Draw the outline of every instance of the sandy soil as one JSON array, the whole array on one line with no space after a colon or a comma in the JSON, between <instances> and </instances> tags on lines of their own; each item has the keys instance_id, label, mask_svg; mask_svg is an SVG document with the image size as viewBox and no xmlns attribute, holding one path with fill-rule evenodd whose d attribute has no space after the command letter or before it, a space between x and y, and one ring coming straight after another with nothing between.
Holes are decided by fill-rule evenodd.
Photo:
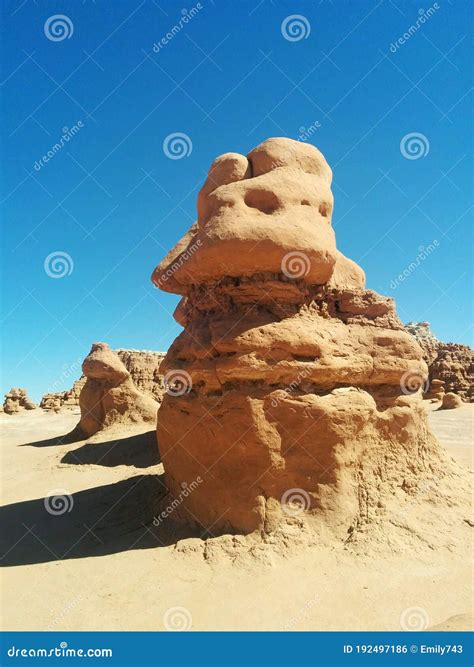
<instances>
[{"instance_id":1,"label":"sandy soil","mask_svg":"<svg viewBox=\"0 0 474 667\"><path fill-rule=\"evenodd\" d=\"M62 442L58 437L70 431L79 419L77 411L53 415L38 410L11 417L0 415L2 434L2 504L0 516L2 527L2 625L4 630L158 630L183 627L198 630L397 630L410 628L467 629L471 626L470 568L472 521L460 513L445 516L443 524L427 517L425 534L419 524L426 521L414 505L412 513L419 523L408 524L409 511L397 522L397 539L373 541L370 549L304 543L297 536L276 546L238 537L200 539L189 534L178 534L172 525L153 527L154 500L163 495L163 470L156 453L153 432L109 433L91 444ZM430 414L432 429L462 467L472 466L472 429L474 406ZM52 494L64 497L55 501L47 500Z\"/></svg>"}]
</instances>

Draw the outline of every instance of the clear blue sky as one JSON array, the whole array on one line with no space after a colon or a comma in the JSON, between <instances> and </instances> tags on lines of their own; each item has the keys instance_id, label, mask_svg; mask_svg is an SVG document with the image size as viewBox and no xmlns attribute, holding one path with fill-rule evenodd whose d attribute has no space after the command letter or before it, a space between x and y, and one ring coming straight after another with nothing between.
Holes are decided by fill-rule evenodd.
<instances>
[{"instance_id":1,"label":"clear blue sky","mask_svg":"<svg viewBox=\"0 0 474 667\"><path fill-rule=\"evenodd\" d=\"M106 340L111 346L165 350L181 329L171 318L178 297L158 292L150 283L151 270L194 220L196 194L214 157L229 150L245 153L269 136L299 137L302 128L316 128L309 140L324 153L334 172L335 210L333 220L340 250L364 266L369 287L396 298L402 320L429 320L440 339L471 343L472 150L472 71L470 57L472 1L424 2L423 11L432 10L402 44L397 42L421 16L419 0L210 1L204 0L194 16L162 47L152 49L182 18L182 3L166 1L20 0L3 2L2 52L3 148L3 366L2 393L12 386L26 386L35 400L50 388L65 389L79 373L78 363L95 340ZM162 150L165 137L180 131L193 143L190 155L172 160ZM60 251L72 258L68 276L52 279L45 270L45 258ZM82 126L47 163L37 163L79 120ZM398 285L397 277L435 240L438 246ZM56 13L67 17L66 34L48 32L45 22ZM282 31L282 21L297 13L304 33ZM424 135L413 143L403 137L412 133ZM188 0L187 13L198 3Z\"/></svg>"}]
</instances>

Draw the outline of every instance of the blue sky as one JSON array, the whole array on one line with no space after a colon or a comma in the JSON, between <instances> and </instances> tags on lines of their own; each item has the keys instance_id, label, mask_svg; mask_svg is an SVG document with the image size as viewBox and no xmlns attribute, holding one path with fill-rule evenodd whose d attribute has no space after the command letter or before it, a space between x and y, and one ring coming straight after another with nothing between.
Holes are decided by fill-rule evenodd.
<instances>
[{"instance_id":1,"label":"blue sky","mask_svg":"<svg viewBox=\"0 0 474 667\"><path fill-rule=\"evenodd\" d=\"M334 172L335 226L339 248L366 269L368 287L395 298L402 320L429 320L438 338L471 343L472 161L472 68L470 60L471 1L416 2L399 0L245 1L160 2L19 0L2 2L2 144L5 157L2 182L3 260L3 393L12 386L26 386L36 400L49 389L68 389L93 341L104 340L114 347L165 350L181 329L171 317L178 297L158 292L150 283L151 270L194 220L196 194L214 157L229 150L245 153L270 135L307 139L324 153ZM168 136L178 132L187 136L183 158L170 160L162 146ZM152 48L194 7L194 14L160 49ZM73 134L48 162L38 162L74 125ZM64 264L45 259L64 252ZM61 14L65 33L50 17ZM396 41L414 26L404 43Z\"/></svg>"}]
</instances>

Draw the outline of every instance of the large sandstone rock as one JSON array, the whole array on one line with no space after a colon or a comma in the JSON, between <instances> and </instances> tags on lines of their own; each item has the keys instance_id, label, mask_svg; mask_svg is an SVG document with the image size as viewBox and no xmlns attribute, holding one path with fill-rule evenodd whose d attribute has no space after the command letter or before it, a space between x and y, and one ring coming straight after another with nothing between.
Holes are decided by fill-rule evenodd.
<instances>
[{"instance_id":1,"label":"large sandstone rock","mask_svg":"<svg viewBox=\"0 0 474 667\"><path fill-rule=\"evenodd\" d=\"M453 343L445 343L436 338L432 333L428 322L415 323L411 322L404 327L417 340L423 351L423 356L429 367L429 386L433 385L433 381L441 381L446 391L459 395L463 401L474 402L474 352L469 346ZM426 398L432 398L429 394Z\"/></svg>"},{"instance_id":2,"label":"large sandstone rock","mask_svg":"<svg viewBox=\"0 0 474 667\"><path fill-rule=\"evenodd\" d=\"M412 488L425 478L443 474L444 458L427 425L420 389L429 374L419 346L405 330L397 316L393 301L365 288L364 271L336 249L332 220L331 171L322 154L314 147L287 139L268 139L246 156L230 153L216 159L198 198L198 221L157 267L151 279L160 288L183 296L174 316L185 328L169 349L160 370L167 374L169 389L160 407L157 434L169 490L175 500L176 514L213 532L270 532L304 508L307 520L342 537L369 520L396 490Z\"/></svg>"},{"instance_id":3,"label":"large sandstone rock","mask_svg":"<svg viewBox=\"0 0 474 667\"><path fill-rule=\"evenodd\" d=\"M12 388L5 396L3 407L3 412L10 415L27 410L32 410L37 408L37 405L28 397L27 390L22 388Z\"/></svg>"},{"instance_id":4,"label":"large sandstone rock","mask_svg":"<svg viewBox=\"0 0 474 667\"><path fill-rule=\"evenodd\" d=\"M158 405L156 401L139 391L134 384L130 374L118 356L110 348L106 343L94 343L89 354L83 362L82 368L86 381L80 395L81 420L73 433L78 437L89 437L97 432L114 424L135 424L145 422L155 423Z\"/></svg>"}]
</instances>

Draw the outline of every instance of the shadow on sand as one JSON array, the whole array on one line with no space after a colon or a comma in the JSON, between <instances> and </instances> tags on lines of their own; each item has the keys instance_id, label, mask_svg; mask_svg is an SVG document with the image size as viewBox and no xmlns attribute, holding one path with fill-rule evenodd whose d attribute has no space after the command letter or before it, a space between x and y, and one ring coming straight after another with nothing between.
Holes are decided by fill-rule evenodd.
<instances>
[{"instance_id":1,"label":"shadow on sand","mask_svg":"<svg viewBox=\"0 0 474 667\"><path fill-rule=\"evenodd\" d=\"M69 494L65 491L56 491L58 495L11 504L0 508L0 563L4 566L14 566L105 555L135 549L153 548L170 545L186 537L199 536L200 532L185 528L178 528L171 518L155 527L152 522L166 502L166 490L163 475L138 475L118 482Z\"/></svg>"},{"instance_id":2,"label":"shadow on sand","mask_svg":"<svg viewBox=\"0 0 474 667\"><path fill-rule=\"evenodd\" d=\"M122 465L134 466L138 468L146 468L157 464L161 462L156 440L156 431L152 430L147 432L105 442L87 443L77 449L68 452L61 458L61 463L72 464L92 464L110 467Z\"/></svg>"}]
</instances>

